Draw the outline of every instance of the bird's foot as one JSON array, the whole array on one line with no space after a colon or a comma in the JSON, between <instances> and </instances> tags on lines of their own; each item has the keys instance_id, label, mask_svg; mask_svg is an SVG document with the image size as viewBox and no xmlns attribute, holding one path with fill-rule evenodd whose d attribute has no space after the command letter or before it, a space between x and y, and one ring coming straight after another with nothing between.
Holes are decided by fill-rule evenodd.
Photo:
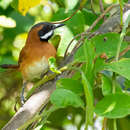
<instances>
[{"instance_id":1,"label":"bird's foot","mask_svg":"<svg viewBox=\"0 0 130 130\"><path fill-rule=\"evenodd\" d=\"M22 94L20 98L21 100L21 105L23 106L26 100Z\"/></svg>"}]
</instances>

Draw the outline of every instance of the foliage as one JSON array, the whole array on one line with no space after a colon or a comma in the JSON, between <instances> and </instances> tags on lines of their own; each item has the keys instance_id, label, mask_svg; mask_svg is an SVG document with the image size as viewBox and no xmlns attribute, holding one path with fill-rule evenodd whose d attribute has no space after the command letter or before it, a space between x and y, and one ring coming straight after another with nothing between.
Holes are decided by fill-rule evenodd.
<instances>
[{"instance_id":1,"label":"foliage","mask_svg":"<svg viewBox=\"0 0 130 130\"><path fill-rule=\"evenodd\" d=\"M127 30L130 19L130 15L123 26L121 17L122 33L110 33L100 34L95 36L89 40L86 38L83 43L74 56L74 60L72 64L67 67L74 72L72 78L67 78L59 79L56 84L56 89L51 95L49 104L38 120L37 119L36 129L67 129L67 126L76 126L77 129L88 128L88 126L95 127L95 122L101 117L101 121L102 123L100 127L103 127L103 120L107 118L108 121L118 120L117 127L118 129L130 126L129 125L130 117L128 116L130 113L130 64L130 53L128 52L120 58L119 53L126 49L130 43L123 41L125 35L130 34ZM57 21L69 17L79 6L84 8L80 10L69 20L65 22L65 26L56 30L55 34L50 41L53 44L57 47L57 58L63 58L67 47L74 36L85 31L96 19L101 14L99 6L98 0L95 0L93 4L95 11L97 14L96 16L91 9L90 0L82 0L81 3L77 0L27 0L1 0L0 3L0 64L16 64L17 62L20 50L24 46L27 34L32 25L41 21ZM14 110L13 110L16 99L20 94L20 86L19 84L21 80L20 74L15 74L9 77L10 73L7 73L0 69L0 108L0 130L5 125L14 114ZM57 74L61 73L58 69L56 62L54 58L49 58L50 69ZM78 41L80 39L76 38L73 42L68 51L70 53ZM103 19L94 27L93 32L103 24ZM108 6L107 0L104 0L103 4L105 8ZM107 128L111 130L111 126L108 123ZM112 3L118 2L115 0L111 0ZM124 2L120 1L121 8ZM93 118L95 114L97 118ZM113 90L115 87L115 93Z\"/></svg>"}]
</instances>

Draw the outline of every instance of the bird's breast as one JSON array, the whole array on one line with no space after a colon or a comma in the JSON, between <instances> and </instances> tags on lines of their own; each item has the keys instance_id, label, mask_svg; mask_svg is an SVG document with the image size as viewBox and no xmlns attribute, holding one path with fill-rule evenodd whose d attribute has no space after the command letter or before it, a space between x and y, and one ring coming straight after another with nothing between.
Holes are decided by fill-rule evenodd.
<instances>
[{"instance_id":1,"label":"bird's breast","mask_svg":"<svg viewBox=\"0 0 130 130\"><path fill-rule=\"evenodd\" d=\"M22 72L24 78L27 80L31 80L29 81L36 79L40 79L41 75L45 73L46 72L47 72L49 66L48 63L47 59L43 56L40 60L32 62L32 63L27 66L26 67L24 70L23 74Z\"/></svg>"}]
</instances>

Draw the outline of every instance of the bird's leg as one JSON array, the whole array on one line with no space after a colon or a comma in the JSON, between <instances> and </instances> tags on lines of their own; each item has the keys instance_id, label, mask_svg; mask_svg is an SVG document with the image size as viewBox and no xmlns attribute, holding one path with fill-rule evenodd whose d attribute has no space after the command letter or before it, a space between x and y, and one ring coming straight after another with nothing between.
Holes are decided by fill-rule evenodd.
<instances>
[{"instance_id":1,"label":"bird's leg","mask_svg":"<svg viewBox=\"0 0 130 130\"><path fill-rule=\"evenodd\" d=\"M24 94L24 90L28 82L26 81L24 81L22 86L22 90L20 98L21 98L21 103L23 106L25 101Z\"/></svg>"}]
</instances>

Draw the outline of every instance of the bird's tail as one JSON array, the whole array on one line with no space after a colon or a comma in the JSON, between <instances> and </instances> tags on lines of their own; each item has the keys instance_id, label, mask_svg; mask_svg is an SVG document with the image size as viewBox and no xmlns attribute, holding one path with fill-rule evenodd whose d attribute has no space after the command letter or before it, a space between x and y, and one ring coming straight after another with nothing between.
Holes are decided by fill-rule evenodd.
<instances>
[{"instance_id":1,"label":"bird's tail","mask_svg":"<svg viewBox=\"0 0 130 130\"><path fill-rule=\"evenodd\" d=\"M0 68L7 69L18 69L19 67L19 65L7 64L2 64L1 66L0 64Z\"/></svg>"}]
</instances>

